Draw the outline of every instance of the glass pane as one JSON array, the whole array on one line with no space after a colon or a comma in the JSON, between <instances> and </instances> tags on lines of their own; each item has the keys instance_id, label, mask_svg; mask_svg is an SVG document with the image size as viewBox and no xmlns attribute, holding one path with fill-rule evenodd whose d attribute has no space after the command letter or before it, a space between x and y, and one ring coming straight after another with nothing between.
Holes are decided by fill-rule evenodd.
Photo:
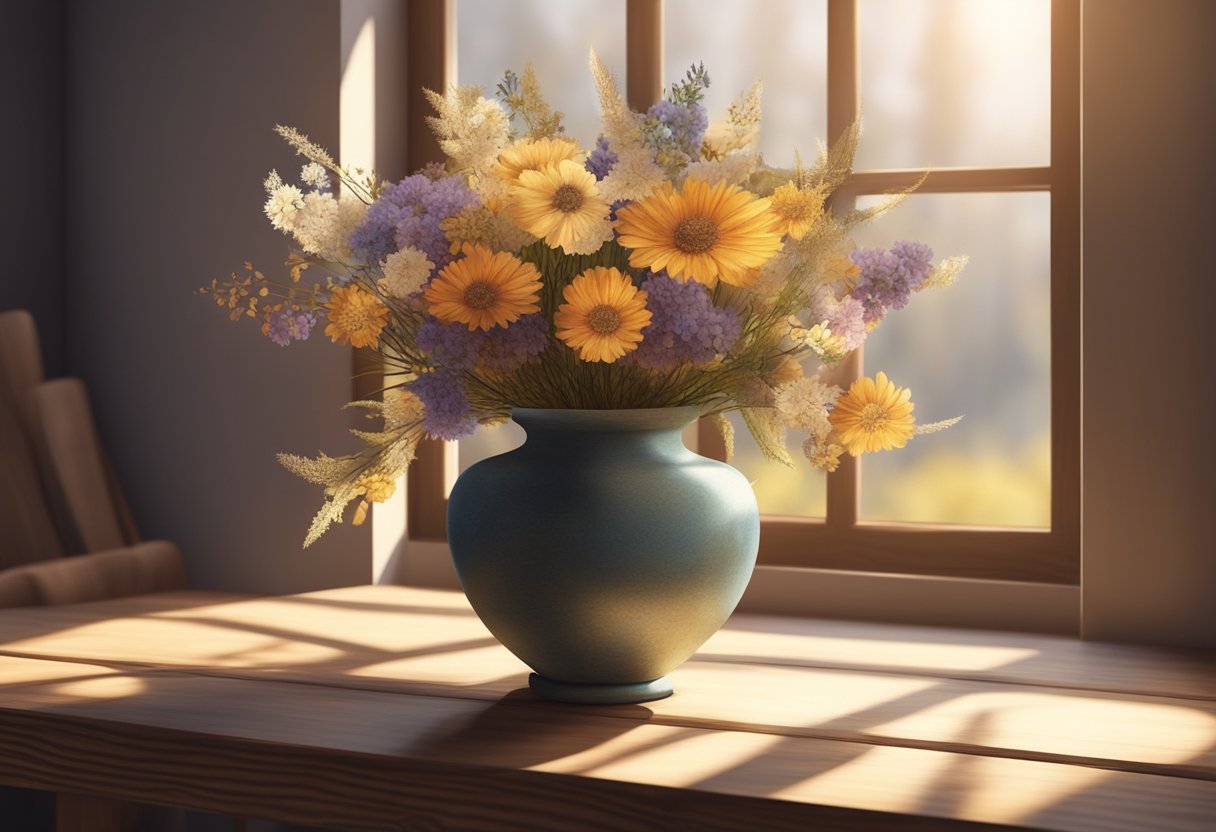
<instances>
[{"instance_id":1,"label":"glass pane","mask_svg":"<svg viewBox=\"0 0 1216 832\"><path fill-rule=\"evenodd\" d=\"M728 417L735 429L735 452L731 463L743 473L752 484L762 514L823 518L826 513L826 476L809 465L802 454L801 444L805 437L792 434L787 435L787 449L795 464L793 468L769 461L763 455L738 413L730 413Z\"/></svg>"},{"instance_id":2,"label":"glass pane","mask_svg":"<svg viewBox=\"0 0 1216 832\"><path fill-rule=\"evenodd\" d=\"M906 309L893 311L863 347L867 375L883 369L897 383L912 390L917 422L926 423L962 414L964 421L944 432L914 438L904 449L862 457L860 518L867 520L1039 527L1050 525L1050 326L1049 195L1045 193L915 194L897 209L860 230L855 239L860 246L886 245L901 239L921 240L934 248L936 258L965 253L971 262L955 285L917 295ZM859 200L860 207L872 203L873 197Z\"/></svg>"},{"instance_id":3,"label":"glass pane","mask_svg":"<svg viewBox=\"0 0 1216 832\"><path fill-rule=\"evenodd\" d=\"M458 445L458 472L462 473L473 464L486 458L507 452L523 444L526 435L521 427L512 420L496 426L480 426L472 436L459 440Z\"/></svg>"},{"instance_id":4,"label":"glass pane","mask_svg":"<svg viewBox=\"0 0 1216 832\"><path fill-rule=\"evenodd\" d=\"M826 138L826 0L765 0L763 4L748 0L667 0L664 6L665 26L665 83L682 78L689 65L703 62L712 81L705 100L711 125L726 119L727 106L758 79L764 80L763 117L760 148L769 164L792 166L796 147L808 161L816 156L818 140Z\"/></svg>"},{"instance_id":5,"label":"glass pane","mask_svg":"<svg viewBox=\"0 0 1216 832\"><path fill-rule=\"evenodd\" d=\"M1050 0L858 0L860 98L866 128L857 159L857 169L913 167L1045 165L1050 162Z\"/></svg>"},{"instance_id":6,"label":"glass pane","mask_svg":"<svg viewBox=\"0 0 1216 832\"><path fill-rule=\"evenodd\" d=\"M601 124L598 102L588 68L589 51L593 46L623 86L626 72L625 45L625 0L563 0L559 4L548 0L459 0L457 4L457 51L459 84L481 84L491 98L506 69L522 72L528 60L534 65L541 88L551 105L565 114L566 132L587 147L593 146Z\"/></svg>"}]
</instances>

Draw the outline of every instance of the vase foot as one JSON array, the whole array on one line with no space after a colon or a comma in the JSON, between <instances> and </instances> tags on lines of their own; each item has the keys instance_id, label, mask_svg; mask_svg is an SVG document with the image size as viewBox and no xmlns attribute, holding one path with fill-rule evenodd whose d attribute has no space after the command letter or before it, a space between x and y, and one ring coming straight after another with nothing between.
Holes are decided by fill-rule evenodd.
<instances>
[{"instance_id":1,"label":"vase foot","mask_svg":"<svg viewBox=\"0 0 1216 832\"><path fill-rule=\"evenodd\" d=\"M666 698L673 693L672 684L666 676L651 681L627 684L587 684L563 682L548 679L533 672L529 677L529 686L535 695L544 699L583 704L633 704Z\"/></svg>"}]
</instances>

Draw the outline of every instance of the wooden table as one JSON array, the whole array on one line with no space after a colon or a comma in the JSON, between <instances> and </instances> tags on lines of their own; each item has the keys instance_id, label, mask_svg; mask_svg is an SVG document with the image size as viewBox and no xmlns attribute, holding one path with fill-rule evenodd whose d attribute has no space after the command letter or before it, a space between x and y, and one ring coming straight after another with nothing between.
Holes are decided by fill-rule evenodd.
<instances>
[{"instance_id":1,"label":"wooden table","mask_svg":"<svg viewBox=\"0 0 1216 832\"><path fill-rule=\"evenodd\" d=\"M456 592L377 586L268 598L194 592L162 594L78 606L0 611L0 782L82 796L61 798L61 828L100 829L101 812L119 813L123 801L186 807L342 829L473 830L940 830L1006 828L1148 832L1216 829L1216 663L1212 655L1088 643L1063 638L738 615L674 676L676 696L641 706L577 706L538 702L526 690L526 669L489 635Z\"/></svg>"}]
</instances>

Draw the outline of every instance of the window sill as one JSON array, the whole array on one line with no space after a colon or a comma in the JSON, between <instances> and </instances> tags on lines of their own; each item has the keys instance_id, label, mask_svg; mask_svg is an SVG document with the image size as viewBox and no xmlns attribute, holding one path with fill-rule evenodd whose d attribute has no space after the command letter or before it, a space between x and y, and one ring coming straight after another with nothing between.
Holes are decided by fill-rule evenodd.
<instances>
[{"instance_id":1,"label":"window sill","mask_svg":"<svg viewBox=\"0 0 1216 832\"><path fill-rule=\"evenodd\" d=\"M739 607L739 612L990 630L1075 635L1079 633L1080 590L1078 586L842 571L776 566L758 566ZM377 571L376 582L421 587L455 589L460 587L446 543L403 540L388 563Z\"/></svg>"}]
</instances>

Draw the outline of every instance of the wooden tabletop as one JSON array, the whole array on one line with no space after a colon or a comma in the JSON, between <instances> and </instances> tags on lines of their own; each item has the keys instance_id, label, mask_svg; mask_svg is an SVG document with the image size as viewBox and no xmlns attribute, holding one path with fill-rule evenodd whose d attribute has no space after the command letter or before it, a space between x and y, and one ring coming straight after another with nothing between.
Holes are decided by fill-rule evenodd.
<instances>
[{"instance_id":1,"label":"wooden tabletop","mask_svg":"<svg viewBox=\"0 0 1216 832\"><path fill-rule=\"evenodd\" d=\"M535 701L526 689L527 669L488 634L459 593L377 585L282 597L173 593L74 606L0 611L0 783L349 829L502 830L832 830L873 829L1204 830L1216 829L1216 658L1213 654L1087 643L1065 638L739 615L672 677L677 693L667 700L632 706L577 706Z\"/></svg>"}]
</instances>

